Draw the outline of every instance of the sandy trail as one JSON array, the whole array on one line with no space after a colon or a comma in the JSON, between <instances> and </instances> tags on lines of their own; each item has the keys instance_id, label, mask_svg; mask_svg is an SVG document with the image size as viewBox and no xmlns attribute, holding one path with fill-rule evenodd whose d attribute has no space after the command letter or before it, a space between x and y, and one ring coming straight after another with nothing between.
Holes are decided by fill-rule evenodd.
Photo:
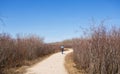
<instances>
[{"instance_id":1,"label":"sandy trail","mask_svg":"<svg viewBox=\"0 0 120 74\"><path fill-rule=\"evenodd\" d=\"M30 68L28 68L26 73L24 74L68 74L64 66L64 61L65 63L64 59L65 61L65 57L68 53L72 52L72 49L68 51L63 52L65 53L63 54L61 54L61 52L51 55L50 57L46 59L41 62L36 64Z\"/></svg>"}]
</instances>

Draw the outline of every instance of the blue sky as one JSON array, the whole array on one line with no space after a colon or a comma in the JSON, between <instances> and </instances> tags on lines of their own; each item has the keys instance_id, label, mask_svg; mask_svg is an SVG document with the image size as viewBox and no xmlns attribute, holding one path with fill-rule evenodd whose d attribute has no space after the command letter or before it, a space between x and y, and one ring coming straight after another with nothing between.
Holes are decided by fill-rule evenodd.
<instances>
[{"instance_id":1,"label":"blue sky","mask_svg":"<svg viewBox=\"0 0 120 74\"><path fill-rule=\"evenodd\" d=\"M5 32L9 33L13 36L14 36L19 33L20 34L35 34L39 36L44 37L46 43L47 42L52 42L61 41L65 39L70 39L76 37L78 37L82 35L80 30L79 29L80 25L81 26L85 28L89 26L90 26L91 18L94 18L96 22L97 21L100 21L104 19L109 18L109 19L106 24L115 24L116 26L120 26L120 0L0 0L0 17L5 23L5 25L1 25L0 30L1 32ZM3 24L1 21L0 24ZM79 32L76 32L77 31Z\"/></svg>"}]
</instances>

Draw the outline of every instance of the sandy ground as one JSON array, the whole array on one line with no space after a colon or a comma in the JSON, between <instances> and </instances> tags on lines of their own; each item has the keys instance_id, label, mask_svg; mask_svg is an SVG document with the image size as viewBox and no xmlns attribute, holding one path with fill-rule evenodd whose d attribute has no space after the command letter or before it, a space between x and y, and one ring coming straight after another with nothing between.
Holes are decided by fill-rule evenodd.
<instances>
[{"instance_id":1,"label":"sandy ground","mask_svg":"<svg viewBox=\"0 0 120 74\"><path fill-rule=\"evenodd\" d=\"M66 55L71 52L72 52L72 49L68 51L63 52L65 53L63 54L59 53L61 52L52 55L48 58L41 62L36 64L30 68L28 68L26 73L24 74L68 74L64 66L64 62L66 62L64 60Z\"/></svg>"}]
</instances>

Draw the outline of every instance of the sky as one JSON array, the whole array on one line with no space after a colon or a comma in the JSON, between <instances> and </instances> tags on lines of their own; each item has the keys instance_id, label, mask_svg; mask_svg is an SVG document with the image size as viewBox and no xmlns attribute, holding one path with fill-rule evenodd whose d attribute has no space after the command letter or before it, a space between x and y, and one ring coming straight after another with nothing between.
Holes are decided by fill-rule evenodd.
<instances>
[{"instance_id":1,"label":"sky","mask_svg":"<svg viewBox=\"0 0 120 74\"><path fill-rule=\"evenodd\" d=\"M35 34L43 38L44 38L45 42L49 43L50 42L55 42L73 38L79 37L82 35L81 31L79 27L82 27L87 28L94 17L94 19L98 24L101 20L105 19L109 19L106 22L107 25L111 25L112 24L118 26L120 26L120 0L0 0L0 20L3 19L0 22L0 32L4 32L9 33L14 37L17 35L15 34Z\"/></svg>"}]
</instances>

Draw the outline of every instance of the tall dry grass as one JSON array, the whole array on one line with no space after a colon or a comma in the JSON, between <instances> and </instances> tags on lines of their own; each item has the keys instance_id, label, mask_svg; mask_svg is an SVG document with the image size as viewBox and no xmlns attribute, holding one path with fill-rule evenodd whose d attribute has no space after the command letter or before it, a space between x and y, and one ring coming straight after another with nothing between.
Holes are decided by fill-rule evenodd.
<instances>
[{"instance_id":1,"label":"tall dry grass","mask_svg":"<svg viewBox=\"0 0 120 74\"><path fill-rule=\"evenodd\" d=\"M18 35L16 39L11 37L10 35L5 33L1 33L0 36L0 74L4 74L4 70L7 69L15 67L19 67L23 65L24 65L26 60L29 61L36 59L39 57L42 57L46 55L54 53L58 51L59 51L59 46L57 45L48 44L44 43L42 38L40 38L37 36L32 35L23 37L19 36Z\"/></svg>"},{"instance_id":2,"label":"tall dry grass","mask_svg":"<svg viewBox=\"0 0 120 74\"><path fill-rule=\"evenodd\" d=\"M74 39L73 42L74 56L74 60L76 64L78 69L84 69L86 72L86 74L120 74L120 28L118 28L112 27L112 28L108 30L105 26L102 25L96 28L93 28L91 32L91 37L89 38L82 38Z\"/></svg>"}]
</instances>

